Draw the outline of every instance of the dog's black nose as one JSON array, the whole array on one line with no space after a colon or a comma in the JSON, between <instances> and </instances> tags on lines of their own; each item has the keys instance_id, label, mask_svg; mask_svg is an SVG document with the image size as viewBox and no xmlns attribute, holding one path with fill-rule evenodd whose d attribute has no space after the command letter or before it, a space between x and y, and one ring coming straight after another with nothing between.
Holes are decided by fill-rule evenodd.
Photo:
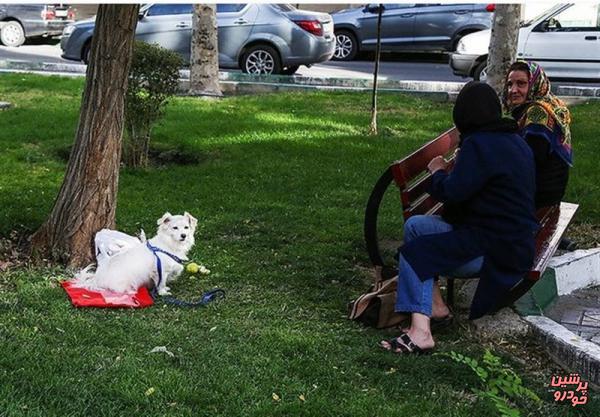
<instances>
[{"instance_id":1,"label":"dog's black nose","mask_svg":"<svg viewBox=\"0 0 600 417\"><path fill-rule=\"evenodd\" d=\"M185 234L181 234L180 237L181 235L181 239L185 239L187 235Z\"/></svg>"}]
</instances>

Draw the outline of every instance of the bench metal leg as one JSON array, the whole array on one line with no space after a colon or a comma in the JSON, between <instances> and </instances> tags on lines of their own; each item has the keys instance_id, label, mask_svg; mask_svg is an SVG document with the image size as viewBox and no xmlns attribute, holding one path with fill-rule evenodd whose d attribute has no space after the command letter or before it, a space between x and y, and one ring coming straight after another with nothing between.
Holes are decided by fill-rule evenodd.
<instances>
[{"instance_id":1,"label":"bench metal leg","mask_svg":"<svg viewBox=\"0 0 600 417\"><path fill-rule=\"evenodd\" d=\"M454 278L447 278L446 291L446 300L447 304L449 307L453 307L454 303Z\"/></svg>"},{"instance_id":2,"label":"bench metal leg","mask_svg":"<svg viewBox=\"0 0 600 417\"><path fill-rule=\"evenodd\" d=\"M527 278L522 280L516 285L512 288L501 303L499 303L496 309L497 310L511 305L525 294L537 281L532 280Z\"/></svg>"}]
</instances>

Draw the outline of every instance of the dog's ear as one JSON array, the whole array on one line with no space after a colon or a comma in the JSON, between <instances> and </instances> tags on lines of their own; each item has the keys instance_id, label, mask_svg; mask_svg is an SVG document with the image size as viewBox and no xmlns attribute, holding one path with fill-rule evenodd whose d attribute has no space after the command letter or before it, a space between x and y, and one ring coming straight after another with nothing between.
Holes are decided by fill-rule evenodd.
<instances>
[{"instance_id":1,"label":"dog's ear","mask_svg":"<svg viewBox=\"0 0 600 417\"><path fill-rule=\"evenodd\" d=\"M161 218L157 220L157 225L159 225L159 226L170 221L170 218L173 216L168 212L166 212Z\"/></svg>"},{"instance_id":2,"label":"dog's ear","mask_svg":"<svg viewBox=\"0 0 600 417\"><path fill-rule=\"evenodd\" d=\"M184 216L188 218L190 223L191 227L195 229L198 222L198 220L186 211L185 213L184 211Z\"/></svg>"}]
</instances>

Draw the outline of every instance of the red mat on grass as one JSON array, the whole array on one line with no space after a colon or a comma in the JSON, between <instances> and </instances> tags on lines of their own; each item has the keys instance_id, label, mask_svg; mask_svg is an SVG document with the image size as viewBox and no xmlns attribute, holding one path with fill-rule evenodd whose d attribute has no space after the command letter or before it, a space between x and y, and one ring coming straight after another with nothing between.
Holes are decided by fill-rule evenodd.
<instances>
[{"instance_id":1,"label":"red mat on grass","mask_svg":"<svg viewBox=\"0 0 600 417\"><path fill-rule=\"evenodd\" d=\"M146 287L141 287L136 294L123 294L105 290L99 291L93 291L81 288L73 287L71 281L64 281L60 283L69 297L73 306L78 307L122 308L120 307L141 308L153 305L153 299Z\"/></svg>"}]
</instances>

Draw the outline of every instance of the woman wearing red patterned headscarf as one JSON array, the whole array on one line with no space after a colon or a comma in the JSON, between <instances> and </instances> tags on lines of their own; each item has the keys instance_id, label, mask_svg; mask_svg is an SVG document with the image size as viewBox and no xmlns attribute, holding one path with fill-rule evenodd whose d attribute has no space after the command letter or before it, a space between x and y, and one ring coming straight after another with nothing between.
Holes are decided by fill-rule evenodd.
<instances>
[{"instance_id":1,"label":"woman wearing red patterned headscarf","mask_svg":"<svg viewBox=\"0 0 600 417\"><path fill-rule=\"evenodd\" d=\"M516 61L509 69L502 95L502 100L506 109L518 123L520 133L532 149L534 154L536 165L536 208L559 204L564 194L568 180L569 169L572 165L571 135L570 128L571 118L569 110L563 102L551 93L549 80L542 68L536 62Z\"/></svg>"}]
</instances>

